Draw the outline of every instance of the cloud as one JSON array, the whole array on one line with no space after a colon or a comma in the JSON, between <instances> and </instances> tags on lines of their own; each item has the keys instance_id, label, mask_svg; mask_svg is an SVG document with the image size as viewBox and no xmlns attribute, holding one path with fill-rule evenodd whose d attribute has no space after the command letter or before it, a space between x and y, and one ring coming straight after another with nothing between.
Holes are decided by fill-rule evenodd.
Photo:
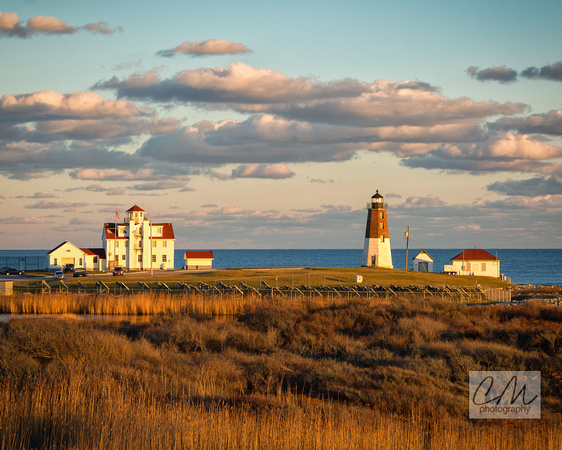
<instances>
[{"instance_id":1,"label":"cloud","mask_svg":"<svg viewBox=\"0 0 562 450\"><path fill-rule=\"evenodd\" d=\"M24 208L31 209L64 209L80 207L88 206L88 203L80 202L73 202L65 201L55 202L47 201L43 200L31 205L24 205Z\"/></svg>"},{"instance_id":2,"label":"cloud","mask_svg":"<svg viewBox=\"0 0 562 450\"><path fill-rule=\"evenodd\" d=\"M120 151L97 147L89 148L75 148L71 149L64 145L25 144L20 142L0 145L0 173L14 179L29 179L45 177L55 173L59 173L66 169L73 169L77 167L88 168L102 168L106 167L134 169L138 169L147 163L146 159Z\"/></svg>"},{"instance_id":3,"label":"cloud","mask_svg":"<svg viewBox=\"0 0 562 450\"><path fill-rule=\"evenodd\" d=\"M148 183L132 185L132 189L136 191L144 191L161 190L182 188L185 187L185 181L173 180L164 180L158 181Z\"/></svg>"},{"instance_id":4,"label":"cloud","mask_svg":"<svg viewBox=\"0 0 562 450\"><path fill-rule=\"evenodd\" d=\"M548 177L535 177L531 179L521 180L511 180L494 182L486 187L490 191L502 193L509 196L519 196L532 197L552 195L562 195L562 179L554 176Z\"/></svg>"},{"instance_id":5,"label":"cloud","mask_svg":"<svg viewBox=\"0 0 562 450\"><path fill-rule=\"evenodd\" d=\"M295 175L285 164L244 164L232 170L232 178L257 178L280 179L284 179L292 177Z\"/></svg>"},{"instance_id":6,"label":"cloud","mask_svg":"<svg viewBox=\"0 0 562 450\"><path fill-rule=\"evenodd\" d=\"M536 133L560 136L562 135L562 109L552 110L544 114L536 114L522 118L502 117L495 122L488 125L491 129L505 130L516 130L521 133L531 134Z\"/></svg>"},{"instance_id":7,"label":"cloud","mask_svg":"<svg viewBox=\"0 0 562 450\"><path fill-rule=\"evenodd\" d=\"M194 56L219 55L230 54L243 54L252 52L245 45L228 41L220 38L215 38L200 42L196 41L192 42L186 41L173 49L157 51L157 55L167 57L174 56L178 54L182 54Z\"/></svg>"},{"instance_id":8,"label":"cloud","mask_svg":"<svg viewBox=\"0 0 562 450\"><path fill-rule=\"evenodd\" d=\"M33 199L52 198L57 198L57 196L51 193L38 192L30 196L17 196L14 198L28 198Z\"/></svg>"},{"instance_id":9,"label":"cloud","mask_svg":"<svg viewBox=\"0 0 562 450\"><path fill-rule=\"evenodd\" d=\"M471 76L479 81L497 81L501 83L509 83L513 82L517 80L517 71L513 69L509 68L508 69L505 65L500 67L495 67L483 69L480 70L479 67L472 66L467 69L467 73Z\"/></svg>"},{"instance_id":10,"label":"cloud","mask_svg":"<svg viewBox=\"0 0 562 450\"><path fill-rule=\"evenodd\" d=\"M87 24L83 26L72 26L58 18L50 16L35 16L30 18L25 25L21 24L17 13L6 13L0 12L0 37L10 37L27 38L32 36L41 34L48 35L70 35L82 30L94 33L105 34L111 34L117 31L123 31L121 26L112 30L107 23L103 21Z\"/></svg>"},{"instance_id":11,"label":"cloud","mask_svg":"<svg viewBox=\"0 0 562 450\"><path fill-rule=\"evenodd\" d=\"M62 117L96 118L136 116L149 113L149 110L141 110L133 103L121 100L105 100L98 94L86 91L62 94L52 90L44 90L29 94L4 94L0 99L0 118L14 120L25 117L27 121L45 118Z\"/></svg>"},{"instance_id":12,"label":"cloud","mask_svg":"<svg viewBox=\"0 0 562 450\"><path fill-rule=\"evenodd\" d=\"M482 142L469 144L442 144L436 149L431 149L425 153L404 158L401 162L404 166L431 169L442 169L455 171L459 170L476 173L481 172L507 171L520 172L534 172L544 174L562 172L560 165L552 161L562 156L562 147L552 146L528 135L515 135L508 132L492 136L487 140Z\"/></svg>"},{"instance_id":13,"label":"cloud","mask_svg":"<svg viewBox=\"0 0 562 450\"><path fill-rule=\"evenodd\" d=\"M204 68L193 70L183 70L171 79L160 80L155 71L148 72L143 75L134 75L123 81L115 77L109 80L96 83L92 89L115 89L119 97L140 100L225 103L235 102L248 103L265 103L286 102L317 98L327 98L355 96L369 89L365 84L354 80L345 80L326 83L317 83L305 77L291 78L279 72L266 68L255 68L238 61L229 65L212 69Z\"/></svg>"},{"instance_id":14,"label":"cloud","mask_svg":"<svg viewBox=\"0 0 562 450\"><path fill-rule=\"evenodd\" d=\"M436 197L431 196L421 197L416 197L410 196L405 200L404 205L405 208L420 208L437 207L441 207L447 204Z\"/></svg>"},{"instance_id":15,"label":"cloud","mask_svg":"<svg viewBox=\"0 0 562 450\"><path fill-rule=\"evenodd\" d=\"M13 224L17 225L28 224L42 224L55 223L53 220L45 217L29 216L22 217L20 216L10 216L12 217L0 218L0 224Z\"/></svg>"},{"instance_id":16,"label":"cloud","mask_svg":"<svg viewBox=\"0 0 562 450\"><path fill-rule=\"evenodd\" d=\"M540 67L529 67L521 72L521 76L530 79L541 79L555 81L562 81L562 61L556 63Z\"/></svg>"}]
</instances>

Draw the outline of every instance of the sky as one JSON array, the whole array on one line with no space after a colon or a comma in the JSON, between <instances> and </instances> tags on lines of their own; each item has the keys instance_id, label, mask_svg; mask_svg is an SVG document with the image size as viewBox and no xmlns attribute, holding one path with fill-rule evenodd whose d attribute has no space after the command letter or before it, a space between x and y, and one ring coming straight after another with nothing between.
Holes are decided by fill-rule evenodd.
<instances>
[{"instance_id":1,"label":"sky","mask_svg":"<svg viewBox=\"0 0 562 450\"><path fill-rule=\"evenodd\" d=\"M560 1L410 1L221 1L97 1L87 5L71 0L3 0L0 15L0 249L50 249L67 240L81 247L101 247L102 227L136 203L153 222L172 222L178 249L300 248L363 248L368 204L377 189L387 201L391 248L405 248L404 231L409 225L411 248L562 248L562 34Z\"/></svg>"}]
</instances>

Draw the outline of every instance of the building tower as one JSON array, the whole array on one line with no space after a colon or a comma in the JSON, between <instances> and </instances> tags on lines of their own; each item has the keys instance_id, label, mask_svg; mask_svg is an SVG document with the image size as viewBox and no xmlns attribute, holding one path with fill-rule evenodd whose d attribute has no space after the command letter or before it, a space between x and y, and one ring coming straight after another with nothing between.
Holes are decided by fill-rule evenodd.
<instances>
[{"instance_id":1,"label":"building tower","mask_svg":"<svg viewBox=\"0 0 562 450\"><path fill-rule=\"evenodd\" d=\"M393 268L389 234L387 219L387 206L383 201L383 196L379 194L377 190L375 195L372 196L371 201L367 206L368 212L362 266L371 266L389 268Z\"/></svg>"}]
</instances>

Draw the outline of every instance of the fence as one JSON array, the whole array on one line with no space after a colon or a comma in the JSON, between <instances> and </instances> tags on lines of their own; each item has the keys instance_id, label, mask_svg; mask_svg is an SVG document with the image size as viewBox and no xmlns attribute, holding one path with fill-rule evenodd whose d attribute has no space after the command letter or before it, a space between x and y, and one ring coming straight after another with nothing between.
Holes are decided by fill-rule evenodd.
<instances>
[{"instance_id":1,"label":"fence","mask_svg":"<svg viewBox=\"0 0 562 450\"><path fill-rule=\"evenodd\" d=\"M14 287L14 292L25 293L55 293L104 294L126 295L150 292L170 294L186 294L191 293L206 296L243 296L303 298L321 297L327 299L333 299L337 298L350 299L359 297L389 299L398 297L405 298L428 299L437 298L455 300L468 303L503 302L511 302L511 290L497 289L487 289L483 290L476 288L449 286L380 286L376 285L366 286L357 284L353 285L321 285L313 286L302 284L297 286L291 285L273 286L262 280L258 285L251 285L241 281L235 284L228 284L222 281L218 281L211 283L188 283L179 281L169 282L157 282L148 283L141 281L135 283L118 281L106 283L99 281L87 285L80 281L68 284L61 280L48 282L42 281Z\"/></svg>"}]
</instances>

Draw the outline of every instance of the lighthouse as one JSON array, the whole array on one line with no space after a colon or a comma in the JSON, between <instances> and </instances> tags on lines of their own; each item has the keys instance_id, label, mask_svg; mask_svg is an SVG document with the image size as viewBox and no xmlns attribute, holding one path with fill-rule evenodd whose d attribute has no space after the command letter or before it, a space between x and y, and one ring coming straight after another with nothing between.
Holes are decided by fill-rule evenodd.
<instances>
[{"instance_id":1,"label":"lighthouse","mask_svg":"<svg viewBox=\"0 0 562 450\"><path fill-rule=\"evenodd\" d=\"M370 266L388 268L393 268L387 217L387 206L383 201L383 197L377 190L375 195L372 196L371 201L367 206L368 212L362 266Z\"/></svg>"}]
</instances>

